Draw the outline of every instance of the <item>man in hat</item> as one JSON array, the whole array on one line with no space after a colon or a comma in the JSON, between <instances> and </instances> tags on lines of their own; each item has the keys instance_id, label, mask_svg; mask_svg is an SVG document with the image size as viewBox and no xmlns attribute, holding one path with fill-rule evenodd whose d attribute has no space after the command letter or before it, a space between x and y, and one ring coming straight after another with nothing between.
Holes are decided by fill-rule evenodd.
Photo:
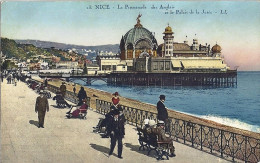
<instances>
[{"instance_id":1,"label":"man in hat","mask_svg":"<svg viewBox=\"0 0 260 163\"><path fill-rule=\"evenodd\" d=\"M156 134L157 136L158 134L158 141L161 142L165 142L169 143L170 155L168 156L173 157L177 156L175 154L175 147L173 145L173 141L171 137L166 137L165 133L165 129L163 128L165 128L164 121L160 121L162 120L158 121L157 126L156 128L152 128L152 133ZM167 146L166 143L165 146Z\"/></svg>"},{"instance_id":2,"label":"man in hat","mask_svg":"<svg viewBox=\"0 0 260 163\"><path fill-rule=\"evenodd\" d=\"M38 119L39 124L38 128L42 127L43 129L44 127L44 121L46 110L48 113L49 109L49 106L47 98L44 96L43 91L42 89L40 92L40 96L37 97L35 106L35 110L36 114L38 111Z\"/></svg>"},{"instance_id":3,"label":"man in hat","mask_svg":"<svg viewBox=\"0 0 260 163\"><path fill-rule=\"evenodd\" d=\"M60 91L63 97L65 97L66 91L66 87L65 82L62 82L62 85L60 87Z\"/></svg>"},{"instance_id":4,"label":"man in hat","mask_svg":"<svg viewBox=\"0 0 260 163\"><path fill-rule=\"evenodd\" d=\"M165 95L160 95L159 99L160 97L160 99L157 104L158 118L158 120L164 121L164 123L167 118L168 120L168 113L166 108L164 104L165 99Z\"/></svg>"},{"instance_id":5,"label":"man in hat","mask_svg":"<svg viewBox=\"0 0 260 163\"><path fill-rule=\"evenodd\" d=\"M125 134L125 130L124 125L125 121L123 117L121 116L120 115L120 111L116 109L113 112L114 115L111 123L108 127L108 132L110 135L111 140L109 156L112 155L114 149L116 144L116 140L118 143L118 158L122 159L122 151L123 147L122 140Z\"/></svg>"}]
</instances>

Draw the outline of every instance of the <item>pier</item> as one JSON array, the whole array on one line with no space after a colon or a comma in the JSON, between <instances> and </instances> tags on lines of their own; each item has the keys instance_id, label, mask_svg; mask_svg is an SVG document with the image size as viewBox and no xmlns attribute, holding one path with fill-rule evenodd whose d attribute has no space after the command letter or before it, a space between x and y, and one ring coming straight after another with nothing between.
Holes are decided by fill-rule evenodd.
<instances>
[{"instance_id":1,"label":"pier","mask_svg":"<svg viewBox=\"0 0 260 163\"><path fill-rule=\"evenodd\" d=\"M124 72L113 72L109 74L84 75L62 74L40 74L39 76L43 78L47 77L48 78L66 78L66 82L74 79L79 79L84 80L87 85L92 85L90 84L97 80L102 80L110 85L127 85L134 86L138 85L143 86L205 86L228 87L237 87L237 70L231 71L232 70L225 72L214 72L210 73L206 72L202 73L203 72L197 73L192 72L172 73L158 73Z\"/></svg>"}]
</instances>

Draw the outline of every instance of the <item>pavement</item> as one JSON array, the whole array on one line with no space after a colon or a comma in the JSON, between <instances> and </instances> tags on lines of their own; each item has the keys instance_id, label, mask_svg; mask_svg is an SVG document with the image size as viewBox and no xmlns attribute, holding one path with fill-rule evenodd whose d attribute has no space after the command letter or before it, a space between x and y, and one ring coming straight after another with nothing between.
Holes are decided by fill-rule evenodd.
<instances>
[{"instance_id":1,"label":"pavement","mask_svg":"<svg viewBox=\"0 0 260 163\"><path fill-rule=\"evenodd\" d=\"M38 128L38 117L34 110L36 99L39 95L34 91L29 88L24 82L18 82L16 86L9 84L8 85L5 79L1 86L1 162L4 163L60 163L86 163L121 162L131 163L136 162L158 162L153 152L150 156L147 155L147 151L138 151L139 145L136 127L126 124L126 134L123 140L123 159L117 158L117 145L112 156L108 157L110 142L110 138L103 138L98 134L93 132L93 127L96 126L99 120L103 115L99 114L92 110L88 110L87 118L86 120L74 119L66 119L65 114L69 109L60 109L56 108L56 102L49 98L50 111L46 113L45 120L45 128ZM170 158L170 160L163 160L159 162L189 163L193 162L200 163L209 163L228 162L228 161L207 153L187 146L180 143L174 142L174 144L176 151L176 157Z\"/></svg>"}]
</instances>

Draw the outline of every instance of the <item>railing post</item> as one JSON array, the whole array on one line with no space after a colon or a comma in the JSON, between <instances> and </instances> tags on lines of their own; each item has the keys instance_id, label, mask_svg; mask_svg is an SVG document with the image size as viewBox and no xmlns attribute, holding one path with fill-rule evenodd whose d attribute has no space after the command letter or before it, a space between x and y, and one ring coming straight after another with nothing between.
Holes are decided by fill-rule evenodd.
<instances>
[{"instance_id":1,"label":"railing post","mask_svg":"<svg viewBox=\"0 0 260 163\"><path fill-rule=\"evenodd\" d=\"M136 128L137 126L138 119L137 114L137 109L135 107L135 112L136 116L135 114L136 120L135 119L136 122Z\"/></svg>"},{"instance_id":2,"label":"railing post","mask_svg":"<svg viewBox=\"0 0 260 163\"><path fill-rule=\"evenodd\" d=\"M201 143L200 141L201 145L201 151L202 149L202 125L200 125L201 133Z\"/></svg>"},{"instance_id":3,"label":"railing post","mask_svg":"<svg viewBox=\"0 0 260 163\"><path fill-rule=\"evenodd\" d=\"M193 135L194 129L194 124L192 122L192 140L191 138L192 142L192 147L194 147L194 133Z\"/></svg>"},{"instance_id":4,"label":"railing post","mask_svg":"<svg viewBox=\"0 0 260 163\"><path fill-rule=\"evenodd\" d=\"M183 120L184 124L184 136L183 134L184 141L184 145L186 141L186 139L185 141L186 137L185 135L186 131L186 122L184 121Z\"/></svg>"},{"instance_id":5,"label":"railing post","mask_svg":"<svg viewBox=\"0 0 260 163\"><path fill-rule=\"evenodd\" d=\"M245 136L245 163L247 163L247 155L246 157L247 153L246 150L247 152L247 136Z\"/></svg>"},{"instance_id":6,"label":"railing post","mask_svg":"<svg viewBox=\"0 0 260 163\"><path fill-rule=\"evenodd\" d=\"M142 125L144 124L141 122L145 121L143 119L143 112L144 111L140 110L141 119L140 120L140 125L142 129L144 127Z\"/></svg>"},{"instance_id":7,"label":"railing post","mask_svg":"<svg viewBox=\"0 0 260 163\"><path fill-rule=\"evenodd\" d=\"M213 145L212 141L213 143L212 138L212 134L213 128L209 128L210 130L210 150L212 154L213 146L212 143Z\"/></svg>"},{"instance_id":8,"label":"railing post","mask_svg":"<svg viewBox=\"0 0 260 163\"><path fill-rule=\"evenodd\" d=\"M223 130L221 130L221 148L220 153L221 151L221 157L223 157Z\"/></svg>"},{"instance_id":9,"label":"railing post","mask_svg":"<svg viewBox=\"0 0 260 163\"><path fill-rule=\"evenodd\" d=\"M231 152L232 156L232 160L234 163L234 133L232 133L232 154Z\"/></svg>"}]
</instances>

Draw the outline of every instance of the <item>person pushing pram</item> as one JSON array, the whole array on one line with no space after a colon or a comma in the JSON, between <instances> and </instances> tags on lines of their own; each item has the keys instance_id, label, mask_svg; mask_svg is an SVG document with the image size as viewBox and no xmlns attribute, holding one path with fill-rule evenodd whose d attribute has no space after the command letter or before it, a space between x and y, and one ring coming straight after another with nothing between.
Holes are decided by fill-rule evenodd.
<instances>
[{"instance_id":1,"label":"person pushing pram","mask_svg":"<svg viewBox=\"0 0 260 163\"><path fill-rule=\"evenodd\" d=\"M71 109L65 114L67 114L66 117L70 119L71 118L77 118L86 119L87 112L88 106L86 103L86 99L82 100L82 102L83 102L81 106L71 106Z\"/></svg>"},{"instance_id":2,"label":"person pushing pram","mask_svg":"<svg viewBox=\"0 0 260 163\"><path fill-rule=\"evenodd\" d=\"M56 92L56 96L53 97L53 100L56 100L56 103L59 108L64 108L66 106L69 108L71 108L71 105L67 103L67 100L66 102L61 93L62 92L57 91L59 92Z\"/></svg>"}]
</instances>

